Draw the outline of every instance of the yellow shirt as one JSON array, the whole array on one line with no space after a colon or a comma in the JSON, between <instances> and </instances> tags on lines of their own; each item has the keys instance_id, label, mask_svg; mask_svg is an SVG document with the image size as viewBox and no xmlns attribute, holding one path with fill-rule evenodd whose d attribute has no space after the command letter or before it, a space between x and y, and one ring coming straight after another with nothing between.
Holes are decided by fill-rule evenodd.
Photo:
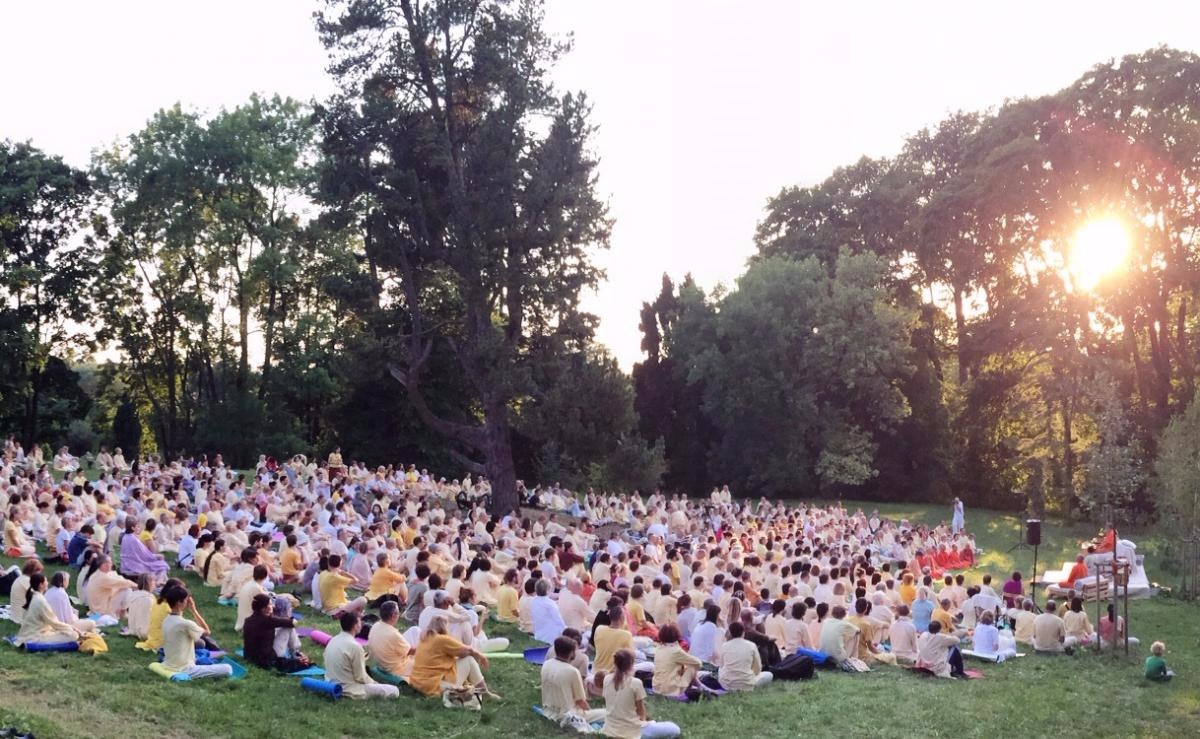
<instances>
[{"instance_id":1,"label":"yellow shirt","mask_svg":"<svg viewBox=\"0 0 1200 739\"><path fill-rule=\"evenodd\" d=\"M164 641L163 632L163 625L165 618L172 612L165 600L157 601L151 606L147 636L145 640L136 644L137 648L153 651L163 646Z\"/></svg>"},{"instance_id":2,"label":"yellow shirt","mask_svg":"<svg viewBox=\"0 0 1200 739\"><path fill-rule=\"evenodd\" d=\"M397 586L407 581L404 576L385 566L376 570L371 578L369 588L366 594L367 600L374 600L386 594L396 594Z\"/></svg>"},{"instance_id":3,"label":"yellow shirt","mask_svg":"<svg viewBox=\"0 0 1200 739\"><path fill-rule=\"evenodd\" d=\"M616 652L622 649L634 650L632 634L623 629L602 625L595 630L595 645L596 655L593 666L594 671L612 672L614 668L613 658Z\"/></svg>"},{"instance_id":4,"label":"yellow shirt","mask_svg":"<svg viewBox=\"0 0 1200 739\"><path fill-rule=\"evenodd\" d=\"M318 586L325 612L329 613L339 608L347 603L345 588L353 582L354 578L328 570L321 573Z\"/></svg>"},{"instance_id":5,"label":"yellow shirt","mask_svg":"<svg viewBox=\"0 0 1200 739\"><path fill-rule=\"evenodd\" d=\"M195 665L195 643L204 633L202 628L195 623L179 615L171 614L165 618L162 626L164 639L164 666L173 672L179 672L187 670Z\"/></svg>"},{"instance_id":6,"label":"yellow shirt","mask_svg":"<svg viewBox=\"0 0 1200 739\"><path fill-rule=\"evenodd\" d=\"M409 676L409 683L413 688L426 695L438 695L441 691L442 680L455 681L457 654L464 646L460 641L448 635L442 634L431 634L420 642L415 655L412 670Z\"/></svg>"},{"instance_id":7,"label":"yellow shirt","mask_svg":"<svg viewBox=\"0 0 1200 739\"><path fill-rule=\"evenodd\" d=\"M668 696L673 696L682 694L694 676L694 670L699 668L702 664L701 660L684 651L678 644L661 645L655 650L654 663L654 673L652 685L655 693ZM689 675L687 668L694 668Z\"/></svg>"},{"instance_id":8,"label":"yellow shirt","mask_svg":"<svg viewBox=\"0 0 1200 739\"><path fill-rule=\"evenodd\" d=\"M497 616L498 620L505 622L517 622L519 619L519 599L518 594L515 588L508 584L505 584L497 589L496 594Z\"/></svg>"},{"instance_id":9,"label":"yellow shirt","mask_svg":"<svg viewBox=\"0 0 1200 739\"><path fill-rule=\"evenodd\" d=\"M603 692L607 713L602 732L604 736L622 739L640 739L642 730L642 724L636 709L637 702L645 700L646 693L643 683L631 674L625 677L619 689L614 686L614 675L607 674L604 681Z\"/></svg>"},{"instance_id":10,"label":"yellow shirt","mask_svg":"<svg viewBox=\"0 0 1200 739\"><path fill-rule=\"evenodd\" d=\"M370 629L367 648L372 661L391 674L399 676L407 676L412 668L413 658L410 654L411 646L394 626L379 621Z\"/></svg>"},{"instance_id":11,"label":"yellow shirt","mask_svg":"<svg viewBox=\"0 0 1200 739\"><path fill-rule=\"evenodd\" d=\"M951 634L954 630L954 622L952 617L949 612L943 609L939 606L932 612L931 621L938 621L942 626L942 633Z\"/></svg>"},{"instance_id":12,"label":"yellow shirt","mask_svg":"<svg viewBox=\"0 0 1200 739\"><path fill-rule=\"evenodd\" d=\"M280 556L282 575L290 577L298 576L301 572L303 568L302 561L302 556L300 552L297 548L292 547L285 550Z\"/></svg>"}]
</instances>

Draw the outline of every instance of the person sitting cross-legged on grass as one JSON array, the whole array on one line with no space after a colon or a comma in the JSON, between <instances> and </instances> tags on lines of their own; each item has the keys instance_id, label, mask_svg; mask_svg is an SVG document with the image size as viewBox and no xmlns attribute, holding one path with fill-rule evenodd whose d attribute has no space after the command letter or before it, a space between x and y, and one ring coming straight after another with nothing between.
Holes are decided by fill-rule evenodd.
<instances>
[{"instance_id":1,"label":"person sitting cross-legged on grass","mask_svg":"<svg viewBox=\"0 0 1200 739\"><path fill-rule=\"evenodd\" d=\"M281 655L276 652L276 631L282 629L295 629L295 619L274 615L273 600L269 594L260 593L253 596L251 600L251 615L242 623L243 645L244 655L250 662L265 669L274 669L286 673L296 672L312 666L311 661L299 651L289 656Z\"/></svg>"},{"instance_id":2,"label":"person sitting cross-legged on grass","mask_svg":"<svg viewBox=\"0 0 1200 739\"><path fill-rule=\"evenodd\" d=\"M361 618L357 612L345 612L339 616L341 631L328 642L324 653L326 680L341 685L344 695L357 699L370 698L396 698L400 694L397 686L378 683L367 673L365 652L363 648L355 639L361 625Z\"/></svg>"},{"instance_id":3,"label":"person sitting cross-legged on grass","mask_svg":"<svg viewBox=\"0 0 1200 739\"><path fill-rule=\"evenodd\" d=\"M417 648L408 684L427 696L442 695L444 704L448 707L464 706L473 710L480 710L478 695L500 698L489 689L482 673L489 665L484 654L449 635L446 617L439 615L434 617L428 625Z\"/></svg>"},{"instance_id":4,"label":"person sitting cross-legged on grass","mask_svg":"<svg viewBox=\"0 0 1200 739\"><path fill-rule=\"evenodd\" d=\"M407 678L412 668L416 650L396 627L400 614L400 607L396 601L386 601L379 607L380 620L372 626L368 638L368 649L372 662L385 671L398 677Z\"/></svg>"},{"instance_id":5,"label":"person sitting cross-legged on grass","mask_svg":"<svg viewBox=\"0 0 1200 739\"><path fill-rule=\"evenodd\" d=\"M331 554L328 559L329 568L320 574L319 587L322 605L326 614L336 618L344 613L353 613L361 615L367 604L367 599L364 595L348 601L345 590L355 579L341 571L342 558L336 554Z\"/></svg>"},{"instance_id":6,"label":"person sitting cross-legged on grass","mask_svg":"<svg viewBox=\"0 0 1200 739\"><path fill-rule=\"evenodd\" d=\"M660 695L673 696L681 695L696 684L699 671L703 664L700 659L684 650L680 645L680 634L676 625L672 621L662 625L659 631L660 644L654 651L654 675L652 685L654 691Z\"/></svg>"},{"instance_id":7,"label":"person sitting cross-legged on grass","mask_svg":"<svg viewBox=\"0 0 1200 739\"><path fill-rule=\"evenodd\" d=\"M79 631L72 625L59 620L44 595L47 588L47 581L43 573L38 572L30 576L30 583L24 598L25 612L21 627L13 642L18 646L30 643L65 643L77 641L80 636Z\"/></svg>"},{"instance_id":8,"label":"person sitting cross-legged on grass","mask_svg":"<svg viewBox=\"0 0 1200 739\"><path fill-rule=\"evenodd\" d=\"M631 650L621 648L613 656L614 669L612 673L596 676L601 685L607 713L601 733L605 736L620 739L667 739L680 736L680 728L672 722L655 722L650 720L645 709L646 692L643 683L633 675L635 656Z\"/></svg>"},{"instance_id":9,"label":"person sitting cross-legged on grass","mask_svg":"<svg viewBox=\"0 0 1200 739\"><path fill-rule=\"evenodd\" d=\"M1065 632L1064 645L1070 647L1091 644L1095 638L1095 632L1083 607L1084 603L1082 598L1074 597L1071 601L1069 611L1063 617Z\"/></svg>"},{"instance_id":10,"label":"person sitting cross-legged on grass","mask_svg":"<svg viewBox=\"0 0 1200 739\"><path fill-rule=\"evenodd\" d=\"M1066 631L1063 619L1056 614L1056 602L1048 599L1044 612L1035 617L1033 624L1034 633L1033 640L1033 645L1036 652L1046 654L1072 653L1072 648L1065 646Z\"/></svg>"},{"instance_id":11,"label":"person sitting cross-legged on grass","mask_svg":"<svg viewBox=\"0 0 1200 739\"><path fill-rule=\"evenodd\" d=\"M199 615L191 595L185 587L180 586L170 589L166 594L166 600L171 612L163 621L164 658L163 663L171 672L187 674L190 678L227 677L232 676L232 666L228 664L196 665L195 652L196 642L209 634L210 630L207 624ZM183 616L185 608L190 610L196 621L189 620Z\"/></svg>"},{"instance_id":12,"label":"person sitting cross-legged on grass","mask_svg":"<svg viewBox=\"0 0 1200 739\"><path fill-rule=\"evenodd\" d=\"M918 655L916 667L930 671L937 677L956 677L964 674L962 657L958 649L959 639L954 636L941 633L941 622L934 621L930 623L928 632L920 635L918 639Z\"/></svg>"},{"instance_id":13,"label":"person sitting cross-legged on grass","mask_svg":"<svg viewBox=\"0 0 1200 739\"><path fill-rule=\"evenodd\" d=\"M756 645L745 638L745 625L740 622L734 622L728 625L728 639L723 643L718 651L718 681L724 689L731 691L747 691L762 687L770 683L774 677L772 673L763 671L762 659Z\"/></svg>"},{"instance_id":14,"label":"person sitting cross-legged on grass","mask_svg":"<svg viewBox=\"0 0 1200 739\"><path fill-rule=\"evenodd\" d=\"M548 718L561 722L582 720L586 724L605 720L606 714L605 709L591 709L582 676L576 666L577 642L568 636L557 637L553 645L554 658L545 660L541 669L541 707Z\"/></svg>"},{"instance_id":15,"label":"person sitting cross-legged on grass","mask_svg":"<svg viewBox=\"0 0 1200 739\"><path fill-rule=\"evenodd\" d=\"M1151 655L1146 659L1144 675L1147 679L1158 682L1165 682L1170 680L1174 677L1175 673L1168 668L1163 657L1165 650L1165 645L1160 641L1155 641L1151 646Z\"/></svg>"}]
</instances>

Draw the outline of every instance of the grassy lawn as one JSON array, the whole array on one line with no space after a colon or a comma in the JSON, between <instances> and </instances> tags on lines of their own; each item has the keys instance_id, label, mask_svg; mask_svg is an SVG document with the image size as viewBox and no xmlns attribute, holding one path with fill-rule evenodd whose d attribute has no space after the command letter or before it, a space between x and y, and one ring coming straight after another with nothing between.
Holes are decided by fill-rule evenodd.
<instances>
[{"instance_id":1,"label":"grassy lawn","mask_svg":"<svg viewBox=\"0 0 1200 739\"><path fill-rule=\"evenodd\" d=\"M1168 662L1179 676L1169 685L1150 684L1140 675L1145 646L1128 658L1088 653L1056 658L1032 656L1000 665L970 663L986 677L969 681L928 680L888 666L862 676L823 672L813 682L776 684L758 692L689 706L650 697L647 708L653 718L678 722L687 737L728 737L732 731L752 737L833 736L843 737L1102 736L1195 736L1200 723L1200 657L1200 607L1162 597L1130 604L1130 631L1146 644L1157 638L1168 643ZM17 725L39 736L318 737L363 736L397 732L403 736L456 737L568 735L530 712L539 698L537 669L521 661L495 660L488 674L489 682L506 700L486 704L482 714L445 710L439 702L403 693L398 701L329 701L299 690L298 681L251 669L245 680L170 683L145 669L152 657L110 629L110 653L98 656L27 654L0 644L0 726ZM1006 553L1021 534L1017 517L968 509L966 522L986 551L980 568L968 574L974 582L987 570L1002 581L1013 568L1031 571L1031 552ZM1094 533L1093 527L1046 524L1038 569L1056 568L1075 551L1076 542ZM236 609L216 605L216 591L186 577L219 643L230 651L241 644L232 628ZM934 523L948 516L948 508L913 505L879 505L880 514ZM1147 552L1150 580L1163 579L1153 556L1157 541L1138 536L1139 550ZM534 644L513 630L492 622L489 635L511 637L514 651ZM306 625L337 632L331 620L302 609ZM0 621L0 636L15 633L15 624ZM320 663L320 649L308 643L305 650Z\"/></svg>"}]
</instances>

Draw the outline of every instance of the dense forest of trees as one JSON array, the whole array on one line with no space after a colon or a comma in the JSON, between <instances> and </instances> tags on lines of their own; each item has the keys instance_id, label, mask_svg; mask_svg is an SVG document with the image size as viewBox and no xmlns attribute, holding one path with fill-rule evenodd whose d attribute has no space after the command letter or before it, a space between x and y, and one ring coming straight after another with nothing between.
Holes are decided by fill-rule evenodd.
<instances>
[{"instance_id":1,"label":"dense forest of trees","mask_svg":"<svg viewBox=\"0 0 1200 739\"><path fill-rule=\"evenodd\" d=\"M641 313L646 359L633 370L643 437L665 439L668 484L698 488L731 478L771 494L864 494L881 499L945 500L954 495L988 506L1096 514L1106 503L1144 514L1154 510L1154 493L1171 475L1184 476L1178 494L1198 480L1194 444L1187 445L1183 424L1171 424L1196 396L1200 202L1200 56L1163 48L1097 66L1057 95L1008 102L996 111L956 114L911 136L895 157L855 161L813 187L786 187L770 201L756 236L758 252L732 292L706 296L688 279L677 287L669 280ZM1130 236L1127 263L1091 285L1086 253L1071 251L1077 232L1098 219L1114 219ZM1160 448L1177 456L1172 464L1159 455Z\"/></svg>"},{"instance_id":2,"label":"dense forest of trees","mask_svg":"<svg viewBox=\"0 0 1200 739\"><path fill-rule=\"evenodd\" d=\"M338 92L316 104L265 96L206 115L175 104L79 170L26 143L0 141L0 431L86 453L103 444L168 455L218 451L238 465L259 455L326 454L333 446L370 463L414 462L449 475L486 474L509 501L517 480L700 493L725 482L748 494L945 501L958 494L972 504L1095 515L1106 502L1148 516L1162 506L1195 517L1200 465L1196 446L1200 196L1200 56L1164 48L1098 65L1060 93L950 117L911 136L893 158L860 159L810 187L786 187L770 200L756 234L757 252L736 284L708 295L688 277L664 285L641 309L644 358L629 377L593 338L597 319L580 309L580 295L605 278L593 259L607 245L611 220L599 191L587 99L554 89L549 74L566 46L545 34L537 2L339 0L316 18ZM1125 266L1091 285L1073 271L1071 245L1081 226L1102 217L1125 224L1133 246Z\"/></svg>"}]
</instances>

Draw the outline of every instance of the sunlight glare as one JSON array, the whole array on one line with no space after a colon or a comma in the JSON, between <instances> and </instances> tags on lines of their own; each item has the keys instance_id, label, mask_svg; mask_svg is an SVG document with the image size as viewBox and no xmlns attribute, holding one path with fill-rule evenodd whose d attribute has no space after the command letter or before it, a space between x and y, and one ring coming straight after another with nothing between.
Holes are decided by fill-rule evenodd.
<instances>
[{"instance_id":1,"label":"sunlight glare","mask_svg":"<svg viewBox=\"0 0 1200 739\"><path fill-rule=\"evenodd\" d=\"M1118 219L1111 216L1088 221L1077 231L1071 245L1069 257L1069 266L1074 284L1084 290L1091 290L1104 278L1121 268L1127 259L1130 249L1130 236L1126 226Z\"/></svg>"}]
</instances>

